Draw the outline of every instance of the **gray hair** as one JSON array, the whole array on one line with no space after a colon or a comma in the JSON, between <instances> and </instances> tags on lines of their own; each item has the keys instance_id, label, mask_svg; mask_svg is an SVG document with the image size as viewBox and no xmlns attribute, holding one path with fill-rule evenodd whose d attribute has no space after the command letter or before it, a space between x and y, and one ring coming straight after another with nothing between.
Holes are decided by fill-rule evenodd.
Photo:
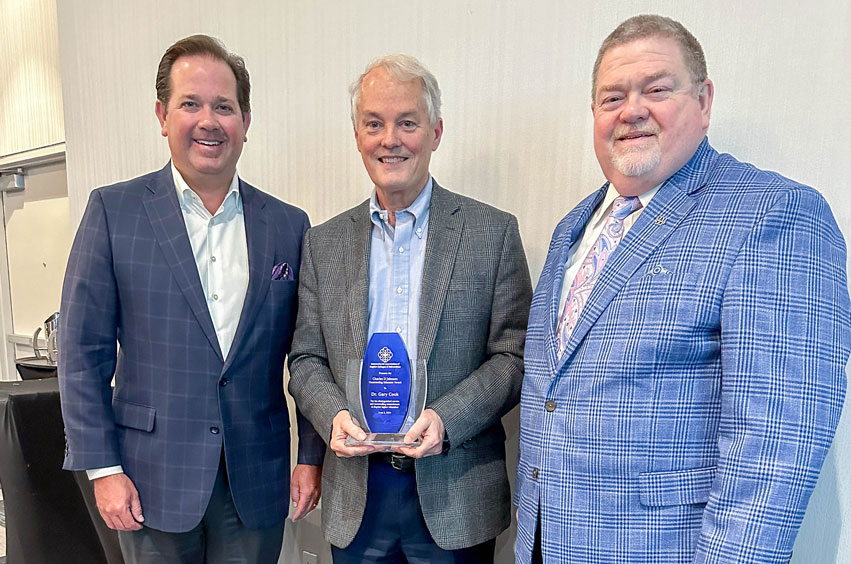
<instances>
[{"instance_id":1,"label":"gray hair","mask_svg":"<svg viewBox=\"0 0 851 564\"><path fill-rule=\"evenodd\" d=\"M592 72L592 89L591 94L593 102L596 91L598 74L602 59L609 50L620 45L647 38L669 38L674 40L680 45L685 63L696 85L703 83L707 77L707 69L704 53L700 44L694 36L680 23L670 18L652 14L650 15L638 15L630 18L621 23L603 42L599 50Z\"/></svg>"},{"instance_id":2,"label":"gray hair","mask_svg":"<svg viewBox=\"0 0 851 564\"><path fill-rule=\"evenodd\" d=\"M396 81L407 81L417 79L421 81L423 88L423 99L426 106L431 125L436 125L441 118L441 94L436 77L414 57L406 54L393 54L378 58L371 62L360 76L349 87L351 102L351 117L353 125L357 129L357 108L360 101L362 85L366 75L376 68L384 68Z\"/></svg>"}]
</instances>

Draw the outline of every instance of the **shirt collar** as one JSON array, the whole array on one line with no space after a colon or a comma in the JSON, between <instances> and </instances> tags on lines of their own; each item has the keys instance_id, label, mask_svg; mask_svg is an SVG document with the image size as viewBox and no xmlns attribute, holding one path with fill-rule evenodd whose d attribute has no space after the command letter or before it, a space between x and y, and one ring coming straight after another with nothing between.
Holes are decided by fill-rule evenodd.
<instances>
[{"instance_id":1,"label":"shirt collar","mask_svg":"<svg viewBox=\"0 0 851 564\"><path fill-rule=\"evenodd\" d=\"M421 239L425 233L425 229L428 219L430 207L430 200L434 183L430 174L427 183L423 189L411 205L404 209L397 212L397 214L404 212L410 213L413 217L413 233ZM381 228L382 238L384 233L383 226L386 224L389 228L389 223L387 223L387 211L382 209L378 202L376 189L373 187L369 202L370 219L375 226Z\"/></svg>"},{"instance_id":2,"label":"shirt collar","mask_svg":"<svg viewBox=\"0 0 851 564\"><path fill-rule=\"evenodd\" d=\"M182 208L195 209L199 207L205 210L204 206L196 192L191 188L176 168L172 161L171 166L172 175L179 202ZM226 195L219 209L216 214L235 206L235 211L242 212L242 206L241 195L239 190L238 173L239 172L235 171Z\"/></svg>"},{"instance_id":3,"label":"shirt collar","mask_svg":"<svg viewBox=\"0 0 851 564\"><path fill-rule=\"evenodd\" d=\"M613 184L610 183L603 201L598 207L593 216L592 223L594 224L607 217L613 203L616 198L620 196ZM642 205L641 210L647 207L647 206L658 191L662 184L660 184L640 195L638 197Z\"/></svg>"}]
</instances>

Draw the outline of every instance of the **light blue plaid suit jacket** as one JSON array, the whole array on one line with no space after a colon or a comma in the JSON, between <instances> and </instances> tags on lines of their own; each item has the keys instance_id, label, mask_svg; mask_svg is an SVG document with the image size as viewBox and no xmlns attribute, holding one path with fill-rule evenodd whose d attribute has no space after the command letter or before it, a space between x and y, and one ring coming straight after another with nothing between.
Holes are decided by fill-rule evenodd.
<instances>
[{"instance_id":1,"label":"light blue plaid suit jacket","mask_svg":"<svg viewBox=\"0 0 851 564\"><path fill-rule=\"evenodd\" d=\"M65 469L82 470L121 464L139 491L146 526L168 532L185 532L198 524L208 504L224 447L231 495L242 522L250 528L268 527L285 519L289 509L290 419L283 391L283 364L291 342L297 310L297 281L303 236L309 225L306 213L240 181L248 252L249 283L238 327L227 359L222 357L173 183L170 164L159 171L92 192L72 248L64 282L58 337L60 341L59 383L67 441ZM304 419L299 427L299 463L321 464L325 445ZM297 280L272 280L272 268L286 261ZM116 357L116 340L122 345ZM115 390L109 389L114 374Z\"/></svg>"},{"instance_id":2,"label":"light blue plaid suit jacket","mask_svg":"<svg viewBox=\"0 0 851 564\"><path fill-rule=\"evenodd\" d=\"M568 250L577 240L608 186L587 197L557 225L533 300L526 342L521 408L520 453L515 503L519 505L517 563L530 562L538 514L542 529L542 550L545 563L785 563L839 419L846 384L845 369L851 343L845 245L828 205L815 190L713 151L705 138L690 162L665 182L610 258L592 292L561 361L556 356L557 307Z\"/></svg>"}]
</instances>

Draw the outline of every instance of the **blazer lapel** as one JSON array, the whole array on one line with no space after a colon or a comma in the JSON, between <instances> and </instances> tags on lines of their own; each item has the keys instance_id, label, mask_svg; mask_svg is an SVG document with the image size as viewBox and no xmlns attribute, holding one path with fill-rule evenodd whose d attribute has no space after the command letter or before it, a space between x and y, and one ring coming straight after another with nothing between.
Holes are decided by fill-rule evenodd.
<instances>
[{"instance_id":1,"label":"blazer lapel","mask_svg":"<svg viewBox=\"0 0 851 564\"><path fill-rule=\"evenodd\" d=\"M670 236L673 231L696 204L695 194L705 183L706 175L717 155L705 137L695 154L685 166L665 182L639 217L610 258L589 296L555 373L570 359L579 344L608 305L634 273L645 263L649 255Z\"/></svg>"},{"instance_id":2,"label":"blazer lapel","mask_svg":"<svg viewBox=\"0 0 851 564\"><path fill-rule=\"evenodd\" d=\"M422 359L429 359L434 344L437 330L463 229L463 215L460 202L452 193L440 187L435 180L429 210L429 222L423 271L419 310L418 345L418 356Z\"/></svg>"},{"instance_id":3,"label":"blazer lapel","mask_svg":"<svg viewBox=\"0 0 851 564\"><path fill-rule=\"evenodd\" d=\"M260 306L263 302L269 288L274 264L274 244L267 220L264 200L260 192L240 179L239 184L243 208L249 267L249 282L243 306L231 348L223 370L228 369L237 351L241 350L240 343L252 326Z\"/></svg>"},{"instance_id":4,"label":"blazer lapel","mask_svg":"<svg viewBox=\"0 0 851 564\"><path fill-rule=\"evenodd\" d=\"M565 220L565 224L562 230L554 238L549 255L554 257L549 266L550 276L550 283L546 285L548 303L546 325L547 330L545 335L550 374L555 374L558 362L556 329L560 315L559 304L565 271L565 267L571 248L580 239L581 235L593 212L605 196L608 186L607 182L603 187L596 192L591 194L572 211ZM552 252L558 248L558 252Z\"/></svg>"},{"instance_id":5,"label":"blazer lapel","mask_svg":"<svg viewBox=\"0 0 851 564\"><path fill-rule=\"evenodd\" d=\"M370 250L372 223L369 217L369 200L352 210L351 219L351 232L344 235L346 270L346 277L347 293L349 297L349 316L351 324L353 340L358 357L363 357L367 344L368 322L368 295Z\"/></svg>"},{"instance_id":6,"label":"blazer lapel","mask_svg":"<svg viewBox=\"0 0 851 564\"><path fill-rule=\"evenodd\" d=\"M155 181L148 185L149 194L144 200L145 209L160 247L180 289L189 304L192 311L211 345L221 359L222 355L203 291L193 253L178 200L169 162L155 177Z\"/></svg>"}]
</instances>

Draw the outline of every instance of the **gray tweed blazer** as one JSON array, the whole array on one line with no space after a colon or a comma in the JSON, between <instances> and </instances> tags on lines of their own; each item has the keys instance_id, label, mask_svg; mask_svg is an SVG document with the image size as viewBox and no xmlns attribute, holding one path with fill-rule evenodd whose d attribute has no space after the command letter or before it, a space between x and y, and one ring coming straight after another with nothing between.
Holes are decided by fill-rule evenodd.
<instances>
[{"instance_id":1,"label":"gray tweed blazer","mask_svg":"<svg viewBox=\"0 0 851 564\"><path fill-rule=\"evenodd\" d=\"M435 181L432 195L420 305L418 342L419 358L427 358L428 388L427 405L441 416L451 445L449 452L416 461L417 486L425 522L438 546L450 550L469 547L496 537L510 523L510 492L505 463L505 433L500 418L518 403L523 372L522 359L531 294L531 282L516 220L512 215L441 188ZM327 442L330 437L333 416L346 407L345 386L347 360L362 358L367 343L369 256L372 225L367 201L308 231L304 243L300 278L298 319L290 356L290 390L301 410ZM364 518L368 465L365 457L340 459L329 448L324 461L322 523L327 540L340 548L352 542Z\"/></svg>"}]
</instances>

